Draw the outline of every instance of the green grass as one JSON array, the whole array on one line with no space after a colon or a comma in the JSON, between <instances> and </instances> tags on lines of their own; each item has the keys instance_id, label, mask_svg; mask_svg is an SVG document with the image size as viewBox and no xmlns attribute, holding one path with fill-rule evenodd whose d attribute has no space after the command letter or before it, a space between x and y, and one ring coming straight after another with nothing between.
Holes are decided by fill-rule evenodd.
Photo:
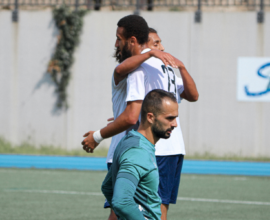
<instances>
[{"instance_id":1,"label":"green grass","mask_svg":"<svg viewBox=\"0 0 270 220\"><path fill-rule=\"evenodd\" d=\"M1 209L0 216L0 220L104 220L108 218L109 210L103 210L104 197L101 195L100 186L107 172L87 171L82 171L23 169L0 169L0 205ZM245 201L258 201L270 203L270 192L269 177L249 177L225 176L203 175L182 175L180 188L178 196L188 198L196 198L226 200ZM178 201L176 205L170 205L168 219L172 220L265 220L270 219L270 205L262 205L230 203L203 202L191 201Z\"/></svg>"},{"instance_id":2,"label":"green grass","mask_svg":"<svg viewBox=\"0 0 270 220\"><path fill-rule=\"evenodd\" d=\"M17 146L14 146L3 138L0 138L0 154L13 154L36 155L55 155L78 156L101 157L106 157L109 149L102 147L98 147L93 154L87 153L81 149L75 150L68 150L55 146L42 146L38 148L37 147L26 142L21 144ZM253 161L266 162L270 162L270 157L240 157L236 155L229 155L221 157L214 155L210 153L206 153L204 154L185 155L185 159L203 160L207 160L230 161Z\"/></svg>"},{"instance_id":3,"label":"green grass","mask_svg":"<svg viewBox=\"0 0 270 220\"><path fill-rule=\"evenodd\" d=\"M63 149L59 147L53 146L42 146L38 148L26 142L16 146L13 145L4 139L0 137L0 154L14 154L35 155L58 155L75 156L79 156L100 157L106 157L108 152L108 149L102 147L98 147L94 152L93 154L91 153L86 153L82 148L77 150L69 150Z\"/></svg>"}]
</instances>

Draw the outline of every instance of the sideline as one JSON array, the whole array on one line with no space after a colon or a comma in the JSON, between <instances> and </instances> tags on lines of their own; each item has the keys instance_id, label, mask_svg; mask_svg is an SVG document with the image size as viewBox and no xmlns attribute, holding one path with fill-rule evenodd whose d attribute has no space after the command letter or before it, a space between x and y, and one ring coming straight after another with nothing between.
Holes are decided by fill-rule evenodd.
<instances>
[{"instance_id":1,"label":"sideline","mask_svg":"<svg viewBox=\"0 0 270 220\"><path fill-rule=\"evenodd\" d=\"M178 197L177 196L177 200L185 201L200 202L204 202L223 203L237 204L254 205L269 205L270 207L270 202L250 201L246 201L228 200L210 199L198 198ZM76 195L80 195L95 196L103 196L103 194L102 193L94 192L87 192L69 191L49 190L4 190L4 192L14 192L33 193L53 194Z\"/></svg>"},{"instance_id":2,"label":"sideline","mask_svg":"<svg viewBox=\"0 0 270 220\"><path fill-rule=\"evenodd\" d=\"M6 155L0 154L0 168L26 168L49 169L58 169L81 170L100 170L107 171L106 158L90 157L82 157L60 156L41 156L19 155ZM220 161L208 161L188 160L184 160L183 168L182 173L187 174L204 174L227 175L234 175L257 176L270 176L270 163L258 162L242 162Z\"/></svg>"}]
</instances>

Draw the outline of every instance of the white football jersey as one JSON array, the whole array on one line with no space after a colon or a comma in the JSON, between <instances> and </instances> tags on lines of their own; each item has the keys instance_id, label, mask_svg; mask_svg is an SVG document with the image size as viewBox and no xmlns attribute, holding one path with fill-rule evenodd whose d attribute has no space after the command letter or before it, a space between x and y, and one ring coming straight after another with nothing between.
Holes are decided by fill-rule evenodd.
<instances>
[{"instance_id":1,"label":"white football jersey","mask_svg":"<svg viewBox=\"0 0 270 220\"><path fill-rule=\"evenodd\" d=\"M113 114L115 119L125 110L126 106L127 106L125 101L126 99L126 85L127 87L126 79L128 78L126 78L121 81L120 81L118 85L115 85L114 77L114 73L112 76L112 98L113 110ZM113 156L115 149L117 145L120 141L126 134L126 131L124 131L112 137L112 138L109 150L107 156L106 164L107 163L112 163Z\"/></svg>"},{"instance_id":2,"label":"white football jersey","mask_svg":"<svg viewBox=\"0 0 270 220\"><path fill-rule=\"evenodd\" d=\"M180 95L184 90L184 88L182 80L176 76L172 67L166 67L162 61L154 57L152 57L147 60L138 68L127 76L127 91L125 103L129 101L143 100L147 93L155 89L162 89L166 91L174 93L176 98L179 104L181 101ZM169 139L160 139L156 144L156 156L174 155L179 154L185 154L185 148L180 125L179 117L177 117L177 127L173 130ZM150 49L145 49L142 53L150 51Z\"/></svg>"}]
</instances>

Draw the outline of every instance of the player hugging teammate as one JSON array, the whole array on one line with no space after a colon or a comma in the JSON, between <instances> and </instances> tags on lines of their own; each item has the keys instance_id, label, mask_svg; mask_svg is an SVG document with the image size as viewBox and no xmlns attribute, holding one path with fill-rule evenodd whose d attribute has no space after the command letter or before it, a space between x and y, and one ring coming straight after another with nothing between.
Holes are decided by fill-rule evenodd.
<instances>
[{"instance_id":1,"label":"player hugging teammate","mask_svg":"<svg viewBox=\"0 0 270 220\"><path fill-rule=\"evenodd\" d=\"M105 207L111 206L112 210L109 219L159 219L166 220L169 203L176 204L181 172L185 150L178 114L178 104L183 99L193 102L198 100L198 92L192 78L181 61L165 52L160 39L156 31L149 28L146 22L142 17L135 15L130 15L118 20L116 35L116 57L120 64L115 68L112 78L112 96L114 121L100 130L87 132L82 143L85 152L92 152L104 138L112 137L112 141L108 152L107 161L109 171L102 185L102 190L108 201ZM179 69L182 79L175 75L173 67ZM129 131L132 127L136 128L140 124L138 131ZM160 209L162 214L160 217Z\"/></svg>"}]
</instances>

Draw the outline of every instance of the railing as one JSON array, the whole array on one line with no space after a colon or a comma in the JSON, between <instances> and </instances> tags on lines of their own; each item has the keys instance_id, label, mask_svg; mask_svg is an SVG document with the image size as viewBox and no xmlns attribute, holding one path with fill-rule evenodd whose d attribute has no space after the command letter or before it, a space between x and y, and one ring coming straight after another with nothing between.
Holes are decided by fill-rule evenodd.
<instances>
[{"instance_id":1,"label":"railing","mask_svg":"<svg viewBox=\"0 0 270 220\"><path fill-rule=\"evenodd\" d=\"M139 8L150 7L154 8L157 7L198 7L198 0L0 0L0 6L5 7L13 7L16 3L20 6L56 6L60 5L65 4L72 7L80 7L82 6L87 8L91 8L97 6L101 7L105 7L109 6L116 10L117 7L121 8L130 7L135 7L139 4ZM200 3L202 7L207 6L205 7L218 6L222 7L239 6L251 8L259 7L261 4L261 0L201 0ZM270 0L264 0L264 6L269 8L270 4Z\"/></svg>"},{"instance_id":2,"label":"railing","mask_svg":"<svg viewBox=\"0 0 270 220\"><path fill-rule=\"evenodd\" d=\"M130 9L135 9L134 13L139 14L139 10L147 10L151 11L154 8L162 7L171 10L185 10L185 8L189 8L198 9L195 13L195 22L201 22L201 9L205 7L234 7L238 8L242 10L254 10L258 11L257 19L259 23L262 23L264 19L264 15L263 11L265 7L270 7L270 0L0 0L0 8L13 9L13 21L18 21L18 15L17 17L19 7L52 7L59 6L64 4L70 7L74 7L76 9L80 8L99 10L103 7L109 7L113 10Z\"/></svg>"}]
</instances>

